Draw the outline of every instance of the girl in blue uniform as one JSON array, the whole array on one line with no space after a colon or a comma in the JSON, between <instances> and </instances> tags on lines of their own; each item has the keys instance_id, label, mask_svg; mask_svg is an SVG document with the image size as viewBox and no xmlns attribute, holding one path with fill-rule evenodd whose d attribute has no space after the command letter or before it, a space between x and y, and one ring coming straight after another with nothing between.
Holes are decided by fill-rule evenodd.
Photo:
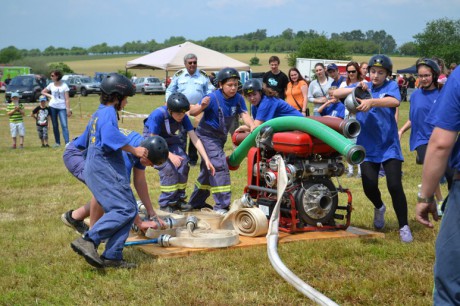
<instances>
[{"instance_id":1,"label":"girl in blue uniform","mask_svg":"<svg viewBox=\"0 0 460 306\"><path fill-rule=\"evenodd\" d=\"M81 136L88 144L88 149L84 172L84 178L87 185L96 199L104 209L104 214L84 236L77 239L70 244L73 250L85 258L88 263L97 268L114 267L132 268L137 265L123 261L122 252L131 227L137 214L137 207L136 200L130 186L123 157L122 150L126 151L139 158L147 158L148 150L142 147L130 147L128 137L120 133L118 126L118 111L127 104L127 97L135 95L134 88L129 79L122 75L113 73L108 75L101 83L101 104L90 120L85 131ZM107 240L105 250L100 257L97 252L97 248L103 240Z\"/></svg>"},{"instance_id":2,"label":"girl in blue uniform","mask_svg":"<svg viewBox=\"0 0 460 306\"><path fill-rule=\"evenodd\" d=\"M434 127L424 121L429 117L431 109L441 93L438 87L438 77L440 73L440 69L436 61L426 58L416 62L417 71L420 82L420 88L415 90L411 96L409 119L398 132L400 140L406 130L411 129L409 143L411 151L416 151L416 164L423 164L428 143ZM447 168L445 175L449 184L449 189L452 182L453 171L449 168ZM435 193L438 203L442 203L443 199L439 183Z\"/></svg>"},{"instance_id":3,"label":"girl in blue uniform","mask_svg":"<svg viewBox=\"0 0 460 306\"><path fill-rule=\"evenodd\" d=\"M256 127L267 121L277 117L290 116L303 116L300 112L283 100L279 99L276 92L270 88L263 89L261 83L255 79L249 79L243 86L243 92L245 97L251 104L251 113L254 119L254 126ZM243 130L247 128L243 127L239 130Z\"/></svg>"},{"instance_id":4,"label":"girl in blue uniform","mask_svg":"<svg viewBox=\"0 0 460 306\"><path fill-rule=\"evenodd\" d=\"M215 202L214 211L223 214L228 212L231 200L231 190L230 175L224 150L224 146L227 139L227 131L236 119L235 115L239 113L245 124L249 126L251 130L255 128L253 121L247 112L246 104L243 97L237 93L239 80L240 78L238 71L232 68L225 68L218 72L217 78L219 89L204 97L200 103L191 107L190 112L190 116L196 116L203 112L204 114L195 132L201 140L215 170L215 176L210 172L203 161L200 166L200 173L197 179L195 189L190 198L189 204L194 208L204 207L206 200L212 192Z\"/></svg>"},{"instance_id":5,"label":"girl in blue uniform","mask_svg":"<svg viewBox=\"0 0 460 306\"><path fill-rule=\"evenodd\" d=\"M144 232L149 228L159 229L166 225L157 215L152 206L149 194L145 173L145 167L165 162L168 155L168 148L164 139L159 139L152 137L145 139L137 132L123 129L119 131L128 137L130 145L135 147L140 146L147 148L149 152L148 158L138 158L131 154L123 151L123 156L126 168L126 173L129 179L132 171L135 188L140 199L147 210L148 220L142 221L138 214L135 220L135 224L140 230ZM61 216L61 220L68 226L83 234L90 228L84 223L84 218L90 217L90 227L103 215L104 211L93 196L90 202L75 210L69 210ZM83 174L85 165L87 144L81 137L75 139L67 145L63 155L64 162L69 172L86 185Z\"/></svg>"},{"instance_id":6,"label":"girl in blue uniform","mask_svg":"<svg viewBox=\"0 0 460 306\"><path fill-rule=\"evenodd\" d=\"M180 136L186 132L202 157L208 171L213 175L215 171L214 167L208 157L201 141L196 135L190 120L186 113L190 108L190 104L186 96L181 93L173 93L168 98L166 106L162 106L154 110L144 122L144 136L160 135L167 141L169 149L169 154L168 159L164 164L154 167L159 170L160 178L160 189L161 193L159 199L160 210L171 212L177 209L184 211L191 211L191 206L184 201L186 197L185 192L189 170L189 159L184 150L184 139Z\"/></svg>"},{"instance_id":7,"label":"girl in blue uniform","mask_svg":"<svg viewBox=\"0 0 460 306\"><path fill-rule=\"evenodd\" d=\"M366 150L366 157L361 166L363 190L374 206L374 227L381 230L385 224L384 216L386 208L382 200L380 191L378 187L378 173L382 164L387 176L387 187L391 196L395 212L398 220L400 237L402 242L410 243L413 239L408 223L407 202L402 183L402 166L403 158L398 135L397 123L395 117L396 109L400 103L400 95L397 83L386 79L391 75L393 66L390 58L385 55L375 55L369 60L370 83L362 81L359 85L365 90L369 89L372 95L372 99L357 99L361 103L357 108L358 112L355 118L361 123L361 132L357 139L357 144L363 146ZM334 97L345 98L354 89L348 88L340 88L334 91Z\"/></svg>"}]
</instances>

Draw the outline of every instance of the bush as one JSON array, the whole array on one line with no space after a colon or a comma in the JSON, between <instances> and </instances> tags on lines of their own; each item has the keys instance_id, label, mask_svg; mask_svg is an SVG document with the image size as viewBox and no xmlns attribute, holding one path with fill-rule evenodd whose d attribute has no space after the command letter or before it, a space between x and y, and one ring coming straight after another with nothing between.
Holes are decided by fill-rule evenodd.
<instances>
[{"instance_id":1,"label":"bush","mask_svg":"<svg viewBox=\"0 0 460 306\"><path fill-rule=\"evenodd\" d=\"M251 58L249 63L251 66L260 65L259 63L260 61L258 57L255 56Z\"/></svg>"}]
</instances>

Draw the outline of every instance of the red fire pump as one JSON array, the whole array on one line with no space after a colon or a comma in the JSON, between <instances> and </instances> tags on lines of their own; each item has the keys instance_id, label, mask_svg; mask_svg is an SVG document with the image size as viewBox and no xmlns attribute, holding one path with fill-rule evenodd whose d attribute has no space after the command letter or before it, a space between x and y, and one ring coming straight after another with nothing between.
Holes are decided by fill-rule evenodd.
<instances>
[{"instance_id":1,"label":"red fire pump","mask_svg":"<svg viewBox=\"0 0 460 306\"><path fill-rule=\"evenodd\" d=\"M282 197L280 213L279 230L290 233L338 229L346 229L350 224L352 205L352 195L348 189L335 186L331 179L333 177L340 177L344 172L345 168L340 154L334 149L321 140L301 131L274 132L270 127L263 127L256 140L256 147L250 148L247 157L247 185L244 190L245 194L244 199L259 207L269 220L277 200L277 185L278 173L276 155L281 156L284 160L288 181L285 192ZM243 132L239 136L237 132L232 138L236 145L245 137ZM339 205L339 193L346 195L347 202Z\"/></svg>"}]
</instances>

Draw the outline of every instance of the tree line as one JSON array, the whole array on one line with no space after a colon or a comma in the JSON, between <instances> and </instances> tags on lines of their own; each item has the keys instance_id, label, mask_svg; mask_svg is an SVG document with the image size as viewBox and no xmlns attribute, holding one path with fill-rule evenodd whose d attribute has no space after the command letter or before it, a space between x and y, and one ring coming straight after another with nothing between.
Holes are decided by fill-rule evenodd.
<instances>
[{"instance_id":1,"label":"tree line","mask_svg":"<svg viewBox=\"0 0 460 306\"><path fill-rule=\"evenodd\" d=\"M368 55L380 53L405 56L437 56L443 58L447 63L460 62L460 20L438 19L427 23L426 28L420 33L415 35L413 41L397 46L394 38L384 30L375 31L371 30L364 32L360 30L354 30L349 32L333 33L328 38L326 34L312 30L296 32L289 28L274 36L267 36L267 29L257 29L256 31L232 37L228 36L216 36L197 41L190 40L199 45L224 53L236 53L261 52L288 53L291 61L298 57L342 59L349 59L348 54L359 54ZM67 56L129 54L145 54L188 41L184 36L173 36L158 44L154 39L146 42L136 41L127 42L121 46L110 46L105 42L88 48L76 47L68 48L49 46L42 51L38 49L18 49L12 46L0 50L0 63L9 63L25 57L52 56Z\"/></svg>"}]
</instances>

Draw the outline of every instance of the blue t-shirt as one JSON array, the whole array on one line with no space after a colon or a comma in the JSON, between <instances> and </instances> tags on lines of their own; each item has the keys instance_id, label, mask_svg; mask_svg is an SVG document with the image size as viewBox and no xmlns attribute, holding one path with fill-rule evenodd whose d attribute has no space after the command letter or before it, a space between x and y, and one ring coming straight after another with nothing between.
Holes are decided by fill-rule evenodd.
<instances>
[{"instance_id":1,"label":"blue t-shirt","mask_svg":"<svg viewBox=\"0 0 460 306\"><path fill-rule=\"evenodd\" d=\"M403 161L403 158L399 140L397 124L395 118L396 108L392 107L373 107L367 112L357 112L356 119L361 123L361 131L357 139L357 144L363 146L366 150L366 156L364 160L369 162L380 163L390 159L397 159ZM389 96L396 98L399 102L401 99L399 89L396 82L386 80L381 87L374 88L371 82L367 83L373 98L382 98Z\"/></svg>"},{"instance_id":2,"label":"blue t-shirt","mask_svg":"<svg viewBox=\"0 0 460 306\"><path fill-rule=\"evenodd\" d=\"M412 93L410 101L410 105L409 118L411 122L411 130L410 139L409 143L411 151L415 150L419 146L427 144L431 135L433 130L433 126L431 124L425 123L426 118L428 117L431 109L434 103L438 97L441 92L437 89L431 90L417 89Z\"/></svg>"},{"instance_id":3,"label":"blue t-shirt","mask_svg":"<svg viewBox=\"0 0 460 306\"><path fill-rule=\"evenodd\" d=\"M320 112L321 116L329 116L341 118L343 119L345 116L345 107L343 103L339 102L335 103L333 103L328 106L322 110L321 114Z\"/></svg>"},{"instance_id":4,"label":"blue t-shirt","mask_svg":"<svg viewBox=\"0 0 460 306\"><path fill-rule=\"evenodd\" d=\"M261 100L257 106L252 105L251 107L253 119L265 122L274 118L288 116L298 116L302 117L301 113L286 102L285 101L275 97L270 97L263 95Z\"/></svg>"},{"instance_id":5,"label":"blue t-shirt","mask_svg":"<svg viewBox=\"0 0 460 306\"><path fill-rule=\"evenodd\" d=\"M194 129L188 116L186 114L182 121L178 122L171 116L167 110L167 106L161 106L153 111L149 116L145 122L144 125L148 131L149 134L153 134L161 136L164 138L172 137L168 133L166 129L165 120L169 120L170 133L174 135L178 134L181 126L188 132Z\"/></svg>"},{"instance_id":6,"label":"blue t-shirt","mask_svg":"<svg viewBox=\"0 0 460 306\"><path fill-rule=\"evenodd\" d=\"M92 116L83 134L78 138L75 144L78 148L85 148L89 145L94 145L103 149L103 151L108 152L116 151L129 143L129 139L119 131L117 113L114 107L101 104L96 112Z\"/></svg>"},{"instance_id":7,"label":"blue t-shirt","mask_svg":"<svg viewBox=\"0 0 460 306\"><path fill-rule=\"evenodd\" d=\"M460 69L455 69L450 75L439 96L432 108L429 116L426 121L436 127L451 131L460 131ZM450 167L459 171L460 169L460 138L457 138L457 140L450 157L449 164Z\"/></svg>"},{"instance_id":8,"label":"blue t-shirt","mask_svg":"<svg viewBox=\"0 0 460 306\"><path fill-rule=\"evenodd\" d=\"M235 115L247 112L247 109L244 98L238 93L234 96L228 99L224 97L221 89L215 91L208 95L211 98L209 104L203 112L204 114L202 120L207 124L216 129L219 129L219 122L218 111L219 105L222 110L225 117L237 116ZM199 103L201 106L201 101Z\"/></svg>"},{"instance_id":9,"label":"blue t-shirt","mask_svg":"<svg viewBox=\"0 0 460 306\"><path fill-rule=\"evenodd\" d=\"M146 167L141 164L140 159L132 154L125 151L122 151L127 176L130 180L131 172L134 167L141 170L145 170ZM138 147L144 138L137 132L121 128L119 130L121 134L125 135L128 139L128 144L134 147ZM80 161L85 162L87 145L88 144L86 140L85 142L85 137L82 133L82 135L73 140L73 145L83 152L81 152L83 159Z\"/></svg>"}]
</instances>

